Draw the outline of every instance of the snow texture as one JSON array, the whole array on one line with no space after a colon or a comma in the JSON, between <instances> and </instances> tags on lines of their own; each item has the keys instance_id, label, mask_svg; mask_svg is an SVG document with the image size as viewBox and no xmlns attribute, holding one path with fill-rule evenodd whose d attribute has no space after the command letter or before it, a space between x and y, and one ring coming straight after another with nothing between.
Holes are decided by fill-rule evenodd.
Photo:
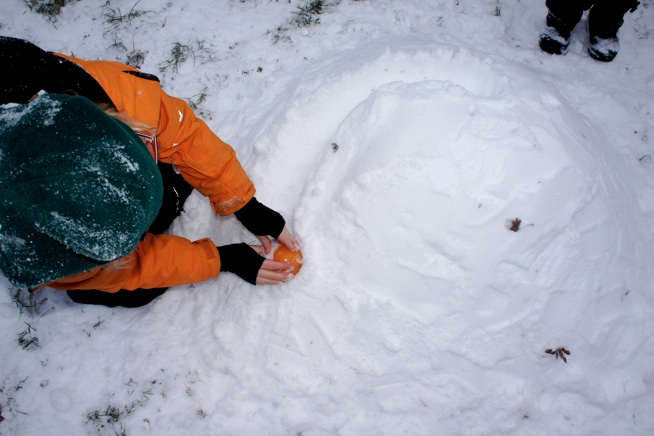
<instances>
[{"instance_id":1,"label":"snow texture","mask_svg":"<svg viewBox=\"0 0 654 436\"><path fill-rule=\"evenodd\" d=\"M551 56L537 48L547 12L544 2L502 1L344 0L330 3L313 26L295 27L291 22L305 2L260 0L179 2L90 0L68 4L54 24L24 7L22 0L7 0L0 5L2 33L32 40L44 48L85 58L138 59L143 71L159 74L165 90L197 104L196 112L234 149L258 188L257 199L282 213L302 245L305 266L291 282L277 287L253 287L228 273L208 282L174 288L144 309L113 309L75 305L62 293L47 289L32 296L40 307L20 312L12 300L30 301L2 280L0 296L0 398L2 435L68 434L257 435L529 435L650 434L654 433L654 276L653 272L654 146L654 4L646 0L624 20L620 53L611 64L589 58L585 16L573 33L567 56ZM206 198L194 192L170 232L193 239L210 236L219 244L256 241L233 217L214 217ZM176 42L189 49L187 61L175 65L171 58ZM566 363L544 350L561 348L571 351ZM128 20L128 11L146 12ZM118 10L124 19L109 22Z\"/></svg>"}]
</instances>

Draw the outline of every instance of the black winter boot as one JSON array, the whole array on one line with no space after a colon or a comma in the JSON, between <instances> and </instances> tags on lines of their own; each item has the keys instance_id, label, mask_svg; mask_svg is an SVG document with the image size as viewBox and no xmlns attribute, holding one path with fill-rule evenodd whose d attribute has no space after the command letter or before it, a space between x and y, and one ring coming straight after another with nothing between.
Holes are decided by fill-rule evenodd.
<instances>
[{"instance_id":1,"label":"black winter boot","mask_svg":"<svg viewBox=\"0 0 654 436\"><path fill-rule=\"evenodd\" d=\"M574 26L558 18L549 11L546 20L547 27L541 35L539 43L541 49L547 53L560 55L565 53L567 50L572 30L573 30Z\"/></svg>"},{"instance_id":2,"label":"black winter boot","mask_svg":"<svg viewBox=\"0 0 654 436\"><path fill-rule=\"evenodd\" d=\"M588 52L591 57L599 61L606 62L612 61L616 56L619 50L619 46L618 31L624 22L623 15L613 11L603 11L599 6L594 6L589 14L588 25L589 29L590 41Z\"/></svg>"},{"instance_id":3,"label":"black winter boot","mask_svg":"<svg viewBox=\"0 0 654 436\"><path fill-rule=\"evenodd\" d=\"M617 56L619 49L619 40L616 33L616 36L603 38L598 36L590 36L590 45L588 49L588 53L593 59L604 62L610 62Z\"/></svg>"},{"instance_id":4,"label":"black winter boot","mask_svg":"<svg viewBox=\"0 0 654 436\"><path fill-rule=\"evenodd\" d=\"M633 13L638 5L638 1L632 1L630 2L598 2L590 9L588 20L588 24L590 39L590 44L588 50L590 56L598 61L609 62L615 58L619 50L619 46L618 32L624 21L624 16L629 9Z\"/></svg>"}]
</instances>

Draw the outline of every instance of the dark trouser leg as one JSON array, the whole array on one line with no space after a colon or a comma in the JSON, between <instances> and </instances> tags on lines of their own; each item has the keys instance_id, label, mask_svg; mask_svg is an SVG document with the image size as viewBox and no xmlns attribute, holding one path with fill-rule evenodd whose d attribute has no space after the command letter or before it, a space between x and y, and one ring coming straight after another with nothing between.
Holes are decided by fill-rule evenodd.
<instances>
[{"instance_id":1,"label":"dark trouser leg","mask_svg":"<svg viewBox=\"0 0 654 436\"><path fill-rule=\"evenodd\" d=\"M0 59L3 65L2 87L0 87L0 104L15 103L26 103L44 87L45 76L51 73L50 55L46 52L28 41L4 36L0 38Z\"/></svg>"},{"instance_id":2,"label":"dark trouser leg","mask_svg":"<svg viewBox=\"0 0 654 436\"><path fill-rule=\"evenodd\" d=\"M162 178L164 187L164 192L163 201L157 216L151 225L148 231L154 234L160 234L166 231L183 210L183 206L186 200L193 190L193 189L183 178L180 174L175 173L172 165L159 162L158 165Z\"/></svg>"},{"instance_id":3,"label":"dark trouser leg","mask_svg":"<svg viewBox=\"0 0 654 436\"><path fill-rule=\"evenodd\" d=\"M622 25L624 21L624 16L631 8L636 6L632 0L603 0L601 1L596 1L589 14L589 32L590 36L597 36L603 38L615 37L619 29Z\"/></svg>"},{"instance_id":4,"label":"dark trouser leg","mask_svg":"<svg viewBox=\"0 0 654 436\"><path fill-rule=\"evenodd\" d=\"M0 36L0 63L2 67L0 93L0 104L13 103L26 103L41 90L52 93L79 94L96 103L111 103L110 99L102 88L90 74L71 61L66 60L43 50L30 42L16 38Z\"/></svg>"},{"instance_id":5,"label":"dark trouser leg","mask_svg":"<svg viewBox=\"0 0 654 436\"><path fill-rule=\"evenodd\" d=\"M584 11L591 7L593 2L588 0L546 0L546 5L550 14L557 18L567 26L568 25L570 32L580 20Z\"/></svg>"},{"instance_id":6,"label":"dark trouser leg","mask_svg":"<svg viewBox=\"0 0 654 436\"><path fill-rule=\"evenodd\" d=\"M149 232L155 234L162 234L180 214L183 210L183 205L193 189L180 175L175 173L170 164L158 163L159 169L161 173L164 186L164 198L159 213L150 227ZM114 293L103 292L94 290L67 291L68 296L77 303L101 305L112 307L118 306L131 307L139 307L147 304L165 292L167 288L155 288L153 289L139 289L132 291L124 290Z\"/></svg>"},{"instance_id":7,"label":"dark trouser leg","mask_svg":"<svg viewBox=\"0 0 654 436\"><path fill-rule=\"evenodd\" d=\"M154 288L152 289L138 289L133 291L121 290L115 293L105 292L94 290L83 290L67 291L68 296L74 301L78 303L85 304L102 305L110 307L122 306L125 307L138 307L143 306L149 303L157 297L163 294L167 288Z\"/></svg>"}]
</instances>

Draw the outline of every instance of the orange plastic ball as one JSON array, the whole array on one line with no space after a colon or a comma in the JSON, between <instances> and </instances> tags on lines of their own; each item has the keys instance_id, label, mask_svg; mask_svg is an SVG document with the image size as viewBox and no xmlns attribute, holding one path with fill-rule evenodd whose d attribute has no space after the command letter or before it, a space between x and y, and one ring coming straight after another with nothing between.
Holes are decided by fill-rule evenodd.
<instances>
[{"instance_id":1,"label":"orange plastic ball","mask_svg":"<svg viewBox=\"0 0 654 436\"><path fill-rule=\"evenodd\" d=\"M292 251L287 248L283 245L280 245L275 251L273 255L273 259L277 261L288 262L294 267L291 272L294 276L298 273L302 266L303 261L302 254L300 250Z\"/></svg>"}]
</instances>

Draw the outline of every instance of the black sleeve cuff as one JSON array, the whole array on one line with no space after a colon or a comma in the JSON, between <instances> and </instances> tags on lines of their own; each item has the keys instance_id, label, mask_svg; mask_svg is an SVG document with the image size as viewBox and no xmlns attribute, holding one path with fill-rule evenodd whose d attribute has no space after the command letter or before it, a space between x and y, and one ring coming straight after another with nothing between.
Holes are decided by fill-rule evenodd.
<instances>
[{"instance_id":1,"label":"black sleeve cuff","mask_svg":"<svg viewBox=\"0 0 654 436\"><path fill-rule=\"evenodd\" d=\"M280 235L285 225L285 220L279 213L258 202L254 196L243 208L234 213L237 219L253 234L259 236L264 236L269 235L276 238Z\"/></svg>"},{"instance_id":2,"label":"black sleeve cuff","mask_svg":"<svg viewBox=\"0 0 654 436\"><path fill-rule=\"evenodd\" d=\"M242 279L256 286L256 279L259 271L265 259L261 256L253 249L244 243L221 246L217 247L221 262L220 271L227 272L231 272L237 275Z\"/></svg>"}]
</instances>

